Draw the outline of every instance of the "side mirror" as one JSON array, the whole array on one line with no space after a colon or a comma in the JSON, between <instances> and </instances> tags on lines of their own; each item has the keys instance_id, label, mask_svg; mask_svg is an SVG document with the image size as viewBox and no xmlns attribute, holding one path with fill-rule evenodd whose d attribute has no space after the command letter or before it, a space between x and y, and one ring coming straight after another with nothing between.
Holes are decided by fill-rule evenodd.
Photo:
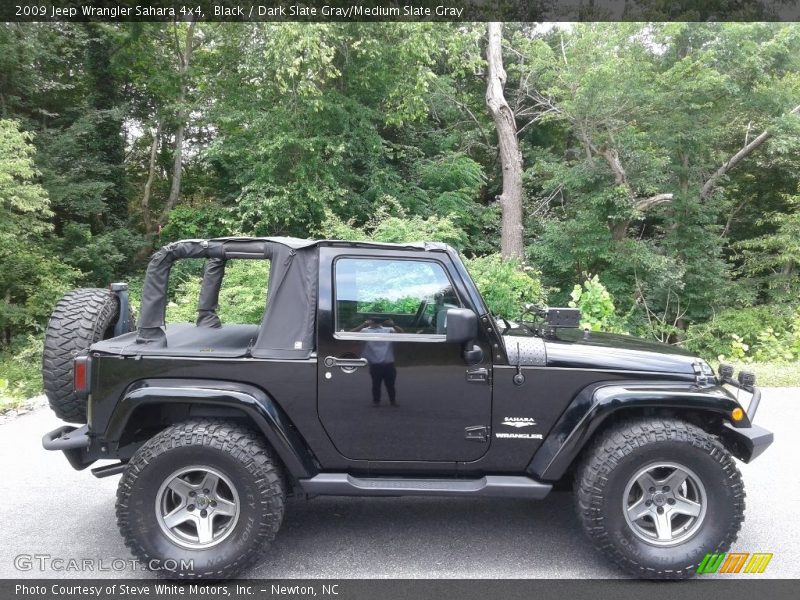
<instances>
[{"instance_id":1,"label":"side mirror","mask_svg":"<svg viewBox=\"0 0 800 600\"><path fill-rule=\"evenodd\" d=\"M446 313L446 338L447 342L458 343L465 343L475 339L478 334L478 321L477 316L471 309L455 308L449 308Z\"/></svg>"}]
</instances>

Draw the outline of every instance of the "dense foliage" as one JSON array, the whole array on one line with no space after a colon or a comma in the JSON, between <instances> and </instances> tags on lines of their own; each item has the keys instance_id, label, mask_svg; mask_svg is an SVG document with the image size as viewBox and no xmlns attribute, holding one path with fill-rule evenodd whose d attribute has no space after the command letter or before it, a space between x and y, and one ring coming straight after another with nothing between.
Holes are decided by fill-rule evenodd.
<instances>
[{"instance_id":1,"label":"dense foliage","mask_svg":"<svg viewBox=\"0 0 800 600\"><path fill-rule=\"evenodd\" d=\"M694 351L721 360L735 360L743 362L759 361L766 362L790 362L800 360L800 307L792 311L789 307L772 305L737 309L725 309L708 322L691 326L688 331L687 346Z\"/></svg>"},{"instance_id":2,"label":"dense foliage","mask_svg":"<svg viewBox=\"0 0 800 600\"><path fill-rule=\"evenodd\" d=\"M514 318L524 302L576 303L588 326L640 334L688 346L711 357L796 361L800 211L800 27L796 24L738 23L604 23L549 26L506 24L503 51L508 78L505 93L516 116L524 168L524 264L499 259L501 172L493 123L484 105L486 25L431 23L125 23L0 23L0 367L0 384L11 390L18 380L18 356L28 356L58 295L71 287L127 279L136 287L152 249L177 238L240 234L318 236L398 241L425 238L449 242L464 252L476 280L494 311ZM234 283L221 303L228 317L256 321L263 302L262 273L250 273L252 266L232 268ZM200 265L176 267L170 317L190 319Z\"/></svg>"},{"instance_id":3,"label":"dense foliage","mask_svg":"<svg viewBox=\"0 0 800 600\"><path fill-rule=\"evenodd\" d=\"M466 266L480 292L492 312L508 319L522 319L526 304L546 305L547 291L542 287L540 274L531 267L519 265L513 260L504 260L498 253L466 260Z\"/></svg>"},{"instance_id":4,"label":"dense foliage","mask_svg":"<svg viewBox=\"0 0 800 600\"><path fill-rule=\"evenodd\" d=\"M582 316L580 326L591 331L611 331L624 330L624 326L616 312L613 298L606 288L599 280L598 276L594 275L580 284L575 285L570 296L569 306L573 308L579 308Z\"/></svg>"}]
</instances>

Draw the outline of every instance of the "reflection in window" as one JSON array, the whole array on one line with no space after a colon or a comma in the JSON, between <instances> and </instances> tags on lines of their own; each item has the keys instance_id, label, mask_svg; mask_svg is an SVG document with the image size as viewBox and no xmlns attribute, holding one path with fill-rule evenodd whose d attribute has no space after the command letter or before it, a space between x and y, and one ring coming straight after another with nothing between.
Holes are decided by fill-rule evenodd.
<instances>
[{"instance_id":1,"label":"reflection in window","mask_svg":"<svg viewBox=\"0 0 800 600\"><path fill-rule=\"evenodd\" d=\"M346 258L337 261L335 268L336 303L336 330L343 331L386 333L445 334L447 309L462 306L442 266L437 262L386 259Z\"/></svg>"}]
</instances>

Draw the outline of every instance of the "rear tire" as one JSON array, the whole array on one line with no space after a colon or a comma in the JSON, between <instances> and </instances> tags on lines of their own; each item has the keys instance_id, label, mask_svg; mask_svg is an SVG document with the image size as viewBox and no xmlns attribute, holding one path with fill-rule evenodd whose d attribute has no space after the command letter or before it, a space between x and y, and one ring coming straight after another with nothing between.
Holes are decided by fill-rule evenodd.
<instances>
[{"instance_id":1,"label":"rear tire","mask_svg":"<svg viewBox=\"0 0 800 600\"><path fill-rule=\"evenodd\" d=\"M638 577L658 579L683 579L693 576L706 553L727 552L735 541L744 518L745 494L741 476L731 455L716 438L694 425L678 420L652 418L620 423L602 434L588 451L576 474L575 488L576 508L585 532L598 550L624 570Z\"/></svg>"},{"instance_id":2,"label":"rear tire","mask_svg":"<svg viewBox=\"0 0 800 600\"><path fill-rule=\"evenodd\" d=\"M60 419L74 423L86 423L86 398L77 396L73 390L73 359L88 350L93 343L113 337L119 311L119 301L115 294L106 289L94 288L81 288L67 293L57 304L49 320L45 334L43 361L43 384L50 406ZM133 316L129 313L129 332L135 327Z\"/></svg>"},{"instance_id":3,"label":"rear tire","mask_svg":"<svg viewBox=\"0 0 800 600\"><path fill-rule=\"evenodd\" d=\"M235 422L211 419L196 419L171 426L149 440L134 454L119 483L116 508L118 525L127 546L143 564L167 577L222 579L231 578L253 564L262 556L277 533L282 522L285 502L285 481L277 460L260 434Z\"/></svg>"}]
</instances>

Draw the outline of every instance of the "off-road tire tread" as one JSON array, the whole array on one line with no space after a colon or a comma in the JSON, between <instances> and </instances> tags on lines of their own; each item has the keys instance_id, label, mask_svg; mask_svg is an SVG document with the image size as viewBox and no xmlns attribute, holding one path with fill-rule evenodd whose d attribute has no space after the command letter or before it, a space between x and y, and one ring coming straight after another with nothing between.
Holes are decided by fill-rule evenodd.
<instances>
[{"instance_id":1,"label":"off-road tire tread","mask_svg":"<svg viewBox=\"0 0 800 600\"><path fill-rule=\"evenodd\" d=\"M212 571L167 574L185 579L229 579L258 562L267 551L282 523L285 508L286 494L285 479L279 462L261 434L239 423L220 419L204 418L185 421L171 426L157 434L140 447L129 462L118 486L116 508L117 523L126 546L144 564L163 557L152 556L142 547L130 525L129 510L129 497L141 474L155 458L173 449L188 446L206 446L225 451L245 465L246 469L253 475L260 490L261 519L251 545L256 550L243 553L234 560Z\"/></svg>"},{"instance_id":2,"label":"off-road tire tread","mask_svg":"<svg viewBox=\"0 0 800 600\"><path fill-rule=\"evenodd\" d=\"M716 437L693 424L677 419L648 418L620 422L599 436L585 454L581 464L576 471L574 496L578 515L584 529L597 551L629 573L640 578L659 579L683 579L695 575L697 565L689 565L679 570L661 570L640 564L620 552L604 525L604 515L601 508L604 489L610 473L621 459L647 444L660 441L681 441L701 450L718 462L727 479L726 484L734 493L734 518L730 519L727 531L716 547L708 552L727 552L736 539L744 518L745 502L745 492L742 478L733 458Z\"/></svg>"},{"instance_id":3,"label":"off-road tire tread","mask_svg":"<svg viewBox=\"0 0 800 600\"><path fill-rule=\"evenodd\" d=\"M80 288L67 293L57 304L48 322L45 335L43 358L43 378L44 388L51 408L60 419L74 423L86 423L86 399L76 395L73 390L73 358L85 351L94 343L103 339L104 334L118 314L118 301L115 295L108 290L99 288ZM130 326L133 327L133 318L129 317Z\"/></svg>"}]
</instances>

